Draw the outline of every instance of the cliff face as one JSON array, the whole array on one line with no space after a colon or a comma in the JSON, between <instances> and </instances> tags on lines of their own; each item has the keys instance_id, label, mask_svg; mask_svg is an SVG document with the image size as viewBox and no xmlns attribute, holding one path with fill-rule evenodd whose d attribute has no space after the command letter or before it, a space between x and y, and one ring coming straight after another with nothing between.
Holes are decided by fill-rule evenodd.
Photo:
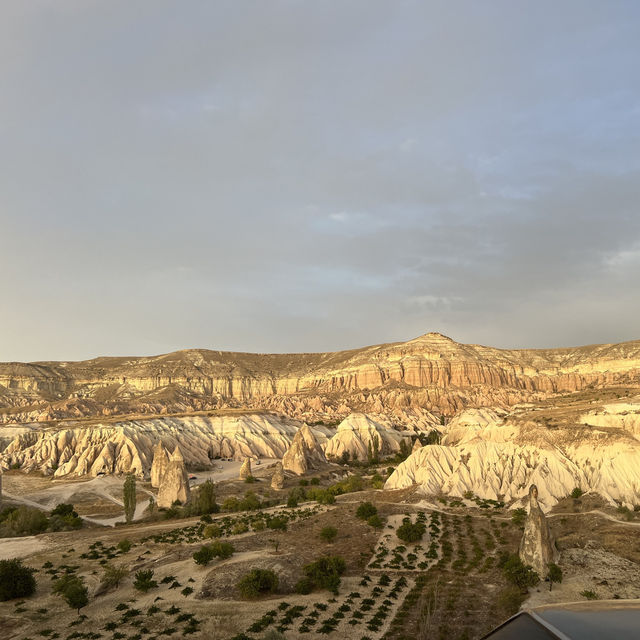
<instances>
[{"instance_id":1,"label":"cliff face","mask_svg":"<svg viewBox=\"0 0 640 640\"><path fill-rule=\"evenodd\" d=\"M100 358L84 362L0 363L0 420L3 424L110 415L178 413L227 407L269 408L293 417L333 416L340 419L353 411L382 412L424 409L450 414L469 406L507 406L561 392L577 391L590 386L640 385L640 341L619 344L548 350L501 350L475 345L463 345L439 334L427 334L408 342L380 345L349 351L315 354L253 354L198 350L188 350L149 358Z\"/></svg>"}]
</instances>

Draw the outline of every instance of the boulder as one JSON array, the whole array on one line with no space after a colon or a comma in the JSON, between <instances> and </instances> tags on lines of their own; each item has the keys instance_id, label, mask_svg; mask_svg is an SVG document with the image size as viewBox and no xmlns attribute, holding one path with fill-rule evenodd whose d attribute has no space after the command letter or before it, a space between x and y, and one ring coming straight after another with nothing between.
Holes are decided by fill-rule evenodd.
<instances>
[{"instance_id":1,"label":"boulder","mask_svg":"<svg viewBox=\"0 0 640 640\"><path fill-rule=\"evenodd\" d=\"M284 455L282 461L283 470L291 471L297 475L301 475L305 473L310 469L320 468L327 461L318 441L308 425L304 425L296 434L289 448Z\"/></svg>"},{"instance_id":2,"label":"boulder","mask_svg":"<svg viewBox=\"0 0 640 640\"><path fill-rule=\"evenodd\" d=\"M277 462L274 473L271 480L271 488L275 490L279 490L283 489L285 476L284 475L283 466L281 462Z\"/></svg>"},{"instance_id":3,"label":"boulder","mask_svg":"<svg viewBox=\"0 0 640 640\"><path fill-rule=\"evenodd\" d=\"M183 457L179 447L177 445L169 461L166 471L163 475L159 490L157 503L159 507L169 508L176 500L183 504L189 501L190 494L190 490L187 473Z\"/></svg>"},{"instance_id":4,"label":"boulder","mask_svg":"<svg viewBox=\"0 0 640 640\"><path fill-rule=\"evenodd\" d=\"M241 466L239 473L239 477L241 480L245 480L252 475L251 464L251 459L247 456Z\"/></svg>"},{"instance_id":5,"label":"boulder","mask_svg":"<svg viewBox=\"0 0 640 640\"><path fill-rule=\"evenodd\" d=\"M530 565L537 572L541 579L545 578L549 572L549 564L557 561L558 555L546 518L538 502L538 490L536 485L531 485L529 492L529 512L525 524L524 533L519 550L520 558L525 565Z\"/></svg>"},{"instance_id":6,"label":"boulder","mask_svg":"<svg viewBox=\"0 0 640 640\"><path fill-rule=\"evenodd\" d=\"M162 479L169 465L169 456L162 442L160 442L154 447L153 456L153 460L150 473L150 479L152 487L157 488L161 486Z\"/></svg>"}]
</instances>

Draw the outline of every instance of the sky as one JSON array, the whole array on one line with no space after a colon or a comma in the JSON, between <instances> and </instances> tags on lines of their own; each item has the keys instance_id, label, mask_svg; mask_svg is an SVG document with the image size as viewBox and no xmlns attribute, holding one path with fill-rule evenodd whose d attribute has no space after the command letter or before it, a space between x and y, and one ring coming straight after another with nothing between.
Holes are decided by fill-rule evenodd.
<instances>
[{"instance_id":1,"label":"sky","mask_svg":"<svg viewBox=\"0 0 640 640\"><path fill-rule=\"evenodd\" d=\"M186 348L265 352L328 351L403 340L436 330L458 341L509 348L566 346L640 339L640 2L633 0L419 0L230 0L5 0L0 3L0 361L73 360L106 355L150 355Z\"/></svg>"}]
</instances>

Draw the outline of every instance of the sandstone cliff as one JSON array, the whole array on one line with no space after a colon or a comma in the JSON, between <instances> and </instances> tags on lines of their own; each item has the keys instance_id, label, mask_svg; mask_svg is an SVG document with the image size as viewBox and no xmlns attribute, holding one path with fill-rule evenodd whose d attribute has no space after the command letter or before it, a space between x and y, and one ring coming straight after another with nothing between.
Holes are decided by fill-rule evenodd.
<instances>
[{"instance_id":1,"label":"sandstone cliff","mask_svg":"<svg viewBox=\"0 0 640 640\"><path fill-rule=\"evenodd\" d=\"M312 469L317 469L322 467L327 462L318 439L308 425L304 425L295 436L289 448L282 458L282 466L283 470L292 472L297 475L301 475Z\"/></svg>"},{"instance_id":2,"label":"sandstone cliff","mask_svg":"<svg viewBox=\"0 0 640 640\"><path fill-rule=\"evenodd\" d=\"M614 384L636 385L640 383L640 341L566 349L540 350L503 350L475 345L460 344L440 334L431 333L404 343L393 343L340 352L313 354L254 354L199 350L189 350L148 358L99 358L85 362L0 363L0 422L15 423L110 415L176 413L227 407L269 408L296 418L343 418L351 412L388 413L410 409L426 409L451 415L467 406L507 406L552 394Z\"/></svg>"}]
</instances>

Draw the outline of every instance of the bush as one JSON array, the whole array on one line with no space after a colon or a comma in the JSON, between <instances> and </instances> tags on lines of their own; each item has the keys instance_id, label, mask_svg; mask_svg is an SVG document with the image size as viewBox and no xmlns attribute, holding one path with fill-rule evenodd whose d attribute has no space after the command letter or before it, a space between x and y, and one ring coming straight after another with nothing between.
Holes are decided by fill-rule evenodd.
<instances>
[{"instance_id":1,"label":"bush","mask_svg":"<svg viewBox=\"0 0 640 640\"><path fill-rule=\"evenodd\" d=\"M598 595L595 591L591 590L585 590L579 593L581 595L588 600L595 600L600 599Z\"/></svg>"},{"instance_id":2,"label":"bush","mask_svg":"<svg viewBox=\"0 0 640 640\"><path fill-rule=\"evenodd\" d=\"M377 508L370 502L362 502L358 507L356 511L356 517L357 517L363 520L367 520L370 517L377 514Z\"/></svg>"},{"instance_id":3,"label":"bush","mask_svg":"<svg viewBox=\"0 0 640 640\"><path fill-rule=\"evenodd\" d=\"M426 530L426 527L421 521L414 524L410 522L405 522L397 529L396 534L399 539L407 543L412 543L421 540Z\"/></svg>"},{"instance_id":4,"label":"bush","mask_svg":"<svg viewBox=\"0 0 640 640\"><path fill-rule=\"evenodd\" d=\"M512 522L517 526L522 526L526 519L527 513L524 508L518 508L513 511L511 516Z\"/></svg>"},{"instance_id":5,"label":"bush","mask_svg":"<svg viewBox=\"0 0 640 640\"><path fill-rule=\"evenodd\" d=\"M193 553L193 558L196 564L206 566L212 560L217 557L223 559L230 558L234 551L232 543L217 541L208 545L203 545L200 549Z\"/></svg>"},{"instance_id":6,"label":"bush","mask_svg":"<svg viewBox=\"0 0 640 640\"><path fill-rule=\"evenodd\" d=\"M320 480L318 477L314 477L310 479L310 484L314 486L318 486L320 484Z\"/></svg>"},{"instance_id":7,"label":"bush","mask_svg":"<svg viewBox=\"0 0 640 640\"><path fill-rule=\"evenodd\" d=\"M131 541L127 539L122 539L124 540L119 541L117 545L118 550L124 553L128 552L132 547L132 545Z\"/></svg>"},{"instance_id":8,"label":"bush","mask_svg":"<svg viewBox=\"0 0 640 640\"><path fill-rule=\"evenodd\" d=\"M106 564L104 567L104 572L101 581L101 587L104 589L117 588L122 580L130 573L127 567L123 565L117 566Z\"/></svg>"},{"instance_id":9,"label":"bush","mask_svg":"<svg viewBox=\"0 0 640 640\"><path fill-rule=\"evenodd\" d=\"M88 604L88 588L84 585L82 577L70 574L67 574L55 581L52 589L53 593L60 595L64 598L70 608L77 609L79 614L80 609Z\"/></svg>"},{"instance_id":10,"label":"bush","mask_svg":"<svg viewBox=\"0 0 640 640\"><path fill-rule=\"evenodd\" d=\"M276 530L286 531L287 527L287 520L283 517L276 516L268 519L267 522L267 526L269 529Z\"/></svg>"},{"instance_id":11,"label":"bush","mask_svg":"<svg viewBox=\"0 0 640 640\"><path fill-rule=\"evenodd\" d=\"M330 543L334 541L337 535L337 529L331 526L323 527L320 533L320 538L325 541Z\"/></svg>"},{"instance_id":12,"label":"bush","mask_svg":"<svg viewBox=\"0 0 640 640\"><path fill-rule=\"evenodd\" d=\"M303 567L303 571L305 575L311 582L315 588L326 589L337 592L340 582L340 576L344 573L346 566L344 559L338 556L325 556Z\"/></svg>"},{"instance_id":13,"label":"bush","mask_svg":"<svg viewBox=\"0 0 640 640\"><path fill-rule=\"evenodd\" d=\"M294 508L298 506L298 499L293 493L288 496L287 505L288 508Z\"/></svg>"},{"instance_id":14,"label":"bush","mask_svg":"<svg viewBox=\"0 0 640 640\"><path fill-rule=\"evenodd\" d=\"M570 495L571 498L575 499L579 499L583 494L584 493L581 488L577 487L575 487L572 491Z\"/></svg>"},{"instance_id":15,"label":"bush","mask_svg":"<svg viewBox=\"0 0 640 640\"><path fill-rule=\"evenodd\" d=\"M20 506L18 507L7 507L0 512L0 537L10 537L31 535L35 535L43 532L49 527L49 521L45 514L39 509L27 506Z\"/></svg>"},{"instance_id":16,"label":"bush","mask_svg":"<svg viewBox=\"0 0 640 640\"><path fill-rule=\"evenodd\" d=\"M153 588L157 588L157 582L153 578L154 573L153 570L139 570L135 575L135 579L133 584L134 588L140 591L145 592Z\"/></svg>"},{"instance_id":17,"label":"bush","mask_svg":"<svg viewBox=\"0 0 640 640\"><path fill-rule=\"evenodd\" d=\"M537 585L541 579L531 566L525 566L517 554L503 554L499 561L499 565L502 569L504 574L508 581L518 587L524 592L530 587Z\"/></svg>"},{"instance_id":18,"label":"bush","mask_svg":"<svg viewBox=\"0 0 640 640\"><path fill-rule=\"evenodd\" d=\"M210 524L203 529L203 538L218 538L222 536L222 530L220 526L212 524Z\"/></svg>"},{"instance_id":19,"label":"bush","mask_svg":"<svg viewBox=\"0 0 640 640\"><path fill-rule=\"evenodd\" d=\"M548 577L550 585L550 590L551 592L553 582L561 583L563 579L563 575L562 570L558 565L554 563L549 563L549 572Z\"/></svg>"},{"instance_id":20,"label":"bush","mask_svg":"<svg viewBox=\"0 0 640 640\"><path fill-rule=\"evenodd\" d=\"M4 601L16 598L27 597L33 594L36 588L36 581L33 575L33 569L23 566L22 561L17 559L10 560L0 560L0 601Z\"/></svg>"},{"instance_id":21,"label":"bush","mask_svg":"<svg viewBox=\"0 0 640 640\"><path fill-rule=\"evenodd\" d=\"M367 519L367 524L372 527L377 529L381 529L384 525L384 523L380 516L376 514L374 514Z\"/></svg>"},{"instance_id":22,"label":"bush","mask_svg":"<svg viewBox=\"0 0 640 640\"><path fill-rule=\"evenodd\" d=\"M274 571L266 569L253 569L242 578L237 585L242 597L252 599L267 594L276 592L279 582L278 576Z\"/></svg>"},{"instance_id":23,"label":"bush","mask_svg":"<svg viewBox=\"0 0 640 640\"><path fill-rule=\"evenodd\" d=\"M304 577L296 583L295 588L296 593L305 595L311 593L314 587L314 584L310 578Z\"/></svg>"}]
</instances>

